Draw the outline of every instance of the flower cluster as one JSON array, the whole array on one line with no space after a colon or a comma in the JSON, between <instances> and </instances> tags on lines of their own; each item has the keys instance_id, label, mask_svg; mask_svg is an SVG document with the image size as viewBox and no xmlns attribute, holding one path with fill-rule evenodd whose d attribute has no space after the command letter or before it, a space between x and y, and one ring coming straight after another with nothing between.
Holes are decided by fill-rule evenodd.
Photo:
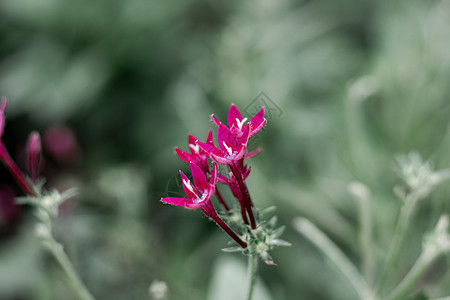
<instances>
[{"instance_id":1,"label":"flower cluster","mask_svg":"<svg viewBox=\"0 0 450 300\"><path fill-rule=\"evenodd\" d=\"M194 135L189 135L188 140L189 152L174 148L179 158L190 165L193 182L180 170L183 188L187 198L171 197L161 198L163 202L191 209L199 209L215 222L243 248L247 248L248 244L244 241L220 218L211 201L212 195L216 195L223 208L228 214L232 214L229 206L223 198L217 187L217 183L227 185L236 199L239 206L243 223L253 230L258 227L252 200L245 181L250 172L250 168L246 165L245 160L259 153L260 149L248 153L248 140L266 125L263 108L250 119L244 118L236 106L232 104L228 113L228 127L211 115L212 120L218 125L217 136L218 146L214 143L212 131L209 131L205 142L200 142ZM226 165L228 169L227 174L219 174L217 164ZM212 160L212 167L209 165Z\"/></svg>"}]
</instances>

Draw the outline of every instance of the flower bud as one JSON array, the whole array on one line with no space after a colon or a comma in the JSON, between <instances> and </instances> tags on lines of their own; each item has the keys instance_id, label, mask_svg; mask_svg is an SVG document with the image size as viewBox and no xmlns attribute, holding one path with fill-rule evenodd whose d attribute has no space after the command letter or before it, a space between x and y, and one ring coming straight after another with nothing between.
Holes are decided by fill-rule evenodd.
<instances>
[{"instance_id":1,"label":"flower bud","mask_svg":"<svg viewBox=\"0 0 450 300\"><path fill-rule=\"evenodd\" d=\"M40 165L41 147L41 141L39 133L35 132L32 132L28 138L27 147L28 164L29 174L33 182L36 182L37 178L38 178Z\"/></svg>"}]
</instances>

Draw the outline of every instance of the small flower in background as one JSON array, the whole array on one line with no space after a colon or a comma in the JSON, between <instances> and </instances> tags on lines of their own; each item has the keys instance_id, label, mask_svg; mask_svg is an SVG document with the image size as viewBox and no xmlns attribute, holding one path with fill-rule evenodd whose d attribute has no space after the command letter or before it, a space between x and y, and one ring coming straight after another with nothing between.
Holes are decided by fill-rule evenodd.
<instances>
[{"instance_id":1,"label":"small flower in background","mask_svg":"<svg viewBox=\"0 0 450 300\"><path fill-rule=\"evenodd\" d=\"M74 162L78 157L80 153L78 143L76 137L74 133L69 127L62 125L58 125L46 129L43 135L43 144L45 152L51 157L55 159L60 163L66 164L70 164Z\"/></svg>"},{"instance_id":2,"label":"small flower in background","mask_svg":"<svg viewBox=\"0 0 450 300\"><path fill-rule=\"evenodd\" d=\"M429 195L433 188L444 181L450 178L450 170L446 169L438 171L435 171L432 164L428 161L424 161L418 152L412 152L407 155L397 156L397 172L399 176L406 184L411 193L417 198L422 199ZM406 192L397 187L395 192L399 195L406 195Z\"/></svg>"},{"instance_id":3,"label":"small flower in background","mask_svg":"<svg viewBox=\"0 0 450 300\"><path fill-rule=\"evenodd\" d=\"M15 199L18 204L28 204L34 207L36 211L35 214L39 221L35 227L35 234L46 248L50 251L65 273L71 286L80 299L93 300L94 298L86 288L76 272L62 245L56 241L52 233L54 220L58 215L60 205L72 197L76 194L76 190L72 188L61 192L55 189L48 191L44 189L42 183L38 182L39 168L41 149L40 135L36 132L32 132L28 140L26 148L27 152L29 174L32 180L22 172L10 156L3 143L0 139L0 159L15 179L26 195ZM6 106L6 99L3 99L0 104L0 137L3 133L5 121L4 114ZM2 199L0 204L4 204ZM0 197L3 198L1 192Z\"/></svg>"},{"instance_id":4,"label":"small flower in background","mask_svg":"<svg viewBox=\"0 0 450 300\"><path fill-rule=\"evenodd\" d=\"M154 280L151 284L149 288L149 291L150 299L155 300L161 300L168 299L169 290L167 285L166 282L158 280Z\"/></svg>"},{"instance_id":5,"label":"small flower in background","mask_svg":"<svg viewBox=\"0 0 450 300\"><path fill-rule=\"evenodd\" d=\"M36 183L39 173L40 169L41 153L41 141L39 133L35 132L32 132L29 137L28 140L26 150L27 150L28 162L28 170L30 175L33 182Z\"/></svg>"}]
</instances>

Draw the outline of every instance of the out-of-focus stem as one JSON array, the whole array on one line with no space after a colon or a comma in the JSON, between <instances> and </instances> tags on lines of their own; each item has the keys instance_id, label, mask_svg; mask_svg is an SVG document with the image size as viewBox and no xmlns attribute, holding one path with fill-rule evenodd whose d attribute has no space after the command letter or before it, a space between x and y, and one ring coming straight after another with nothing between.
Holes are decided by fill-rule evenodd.
<instances>
[{"instance_id":1,"label":"out-of-focus stem","mask_svg":"<svg viewBox=\"0 0 450 300\"><path fill-rule=\"evenodd\" d=\"M355 197L358 204L360 226L359 239L362 255L364 277L365 277L369 284L374 284L375 265L373 253L372 248L372 219L371 215L370 202L367 197Z\"/></svg>"},{"instance_id":2,"label":"out-of-focus stem","mask_svg":"<svg viewBox=\"0 0 450 300\"><path fill-rule=\"evenodd\" d=\"M396 262L398 258L406 236L407 230L416 206L417 199L412 193L405 198L404 203L405 203L401 210L398 223L388 251L384 265L384 269L381 277L381 281L378 288L377 287L377 291L381 293L385 290L386 286L390 280L397 266Z\"/></svg>"},{"instance_id":3,"label":"out-of-focus stem","mask_svg":"<svg viewBox=\"0 0 450 300\"><path fill-rule=\"evenodd\" d=\"M63 249L63 247L51 236L47 244L48 248L58 262L61 267L66 275L72 288L77 295L81 300L94 300L94 297L90 293L83 283L80 279L73 266Z\"/></svg>"},{"instance_id":4,"label":"out-of-focus stem","mask_svg":"<svg viewBox=\"0 0 450 300\"><path fill-rule=\"evenodd\" d=\"M407 274L399 284L386 298L386 300L400 300L405 298L412 290L417 282L424 273L430 266L435 259L441 254L441 251L434 251L437 249L431 249L429 250L425 250L419 257L416 262Z\"/></svg>"},{"instance_id":5,"label":"out-of-focus stem","mask_svg":"<svg viewBox=\"0 0 450 300\"><path fill-rule=\"evenodd\" d=\"M367 283L357 269L335 244L318 228L308 220L303 218L296 218L294 221L294 227L314 244L334 263L351 284L361 299L366 300L376 300L375 295Z\"/></svg>"}]
</instances>

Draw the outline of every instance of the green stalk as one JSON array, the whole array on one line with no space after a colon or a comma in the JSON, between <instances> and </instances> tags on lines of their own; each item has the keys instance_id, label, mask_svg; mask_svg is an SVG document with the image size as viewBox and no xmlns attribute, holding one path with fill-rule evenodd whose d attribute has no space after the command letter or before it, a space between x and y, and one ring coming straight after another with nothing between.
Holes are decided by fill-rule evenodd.
<instances>
[{"instance_id":1,"label":"green stalk","mask_svg":"<svg viewBox=\"0 0 450 300\"><path fill-rule=\"evenodd\" d=\"M371 213L370 202L367 197L355 197L358 205L359 220L360 224L359 237L359 241L362 254L362 268L364 276L370 285L374 283L375 266L375 262L373 253L372 238L372 218Z\"/></svg>"},{"instance_id":2,"label":"green stalk","mask_svg":"<svg viewBox=\"0 0 450 300\"><path fill-rule=\"evenodd\" d=\"M418 198L413 196L413 194L406 196L404 201L404 205L401 210L398 223L388 251L384 265L384 270L381 277L381 281L377 290L382 293L386 286L386 285L390 280L394 272L397 268L397 261L399 257L401 249L403 245L409 225L415 209Z\"/></svg>"},{"instance_id":3,"label":"green stalk","mask_svg":"<svg viewBox=\"0 0 450 300\"><path fill-rule=\"evenodd\" d=\"M50 235L50 239L48 240L46 244L48 248L63 270L66 275L73 290L78 297L82 300L94 300L94 297L90 294L88 290L82 282L79 277L72 264L64 251L62 245L60 244Z\"/></svg>"},{"instance_id":4,"label":"green stalk","mask_svg":"<svg viewBox=\"0 0 450 300\"><path fill-rule=\"evenodd\" d=\"M386 297L386 300L391 300L404 299L412 291L415 286L417 282L430 266L435 259L443 252L439 251L435 251L434 250L424 251L413 266L396 288Z\"/></svg>"},{"instance_id":5,"label":"green stalk","mask_svg":"<svg viewBox=\"0 0 450 300\"><path fill-rule=\"evenodd\" d=\"M370 287L356 268L344 254L323 232L312 223L306 219L302 218L297 218L294 222L295 228L313 243L317 247L324 252L324 253L339 269L353 287L361 299L366 300L374 300L376 299L374 294Z\"/></svg>"},{"instance_id":6,"label":"green stalk","mask_svg":"<svg viewBox=\"0 0 450 300\"><path fill-rule=\"evenodd\" d=\"M258 265L258 256L257 254L253 254L249 256L248 261L248 280L249 278L248 286L248 290L246 300L251 300L253 295L254 287L256 282L256 278Z\"/></svg>"}]
</instances>

